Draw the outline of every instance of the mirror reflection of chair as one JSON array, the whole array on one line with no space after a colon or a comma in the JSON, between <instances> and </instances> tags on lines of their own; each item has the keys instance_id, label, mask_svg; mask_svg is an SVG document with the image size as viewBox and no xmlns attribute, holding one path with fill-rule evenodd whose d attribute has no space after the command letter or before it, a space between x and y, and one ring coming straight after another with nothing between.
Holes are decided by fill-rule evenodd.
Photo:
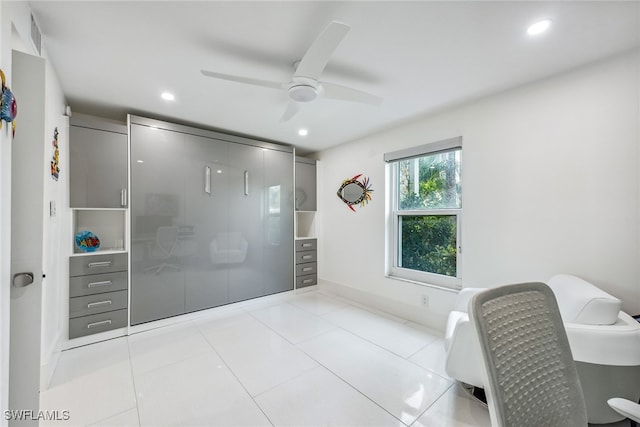
<instances>
[{"instance_id":1,"label":"mirror reflection of chair","mask_svg":"<svg viewBox=\"0 0 640 427\"><path fill-rule=\"evenodd\" d=\"M223 232L217 233L216 237L210 242L210 257L212 264L216 265L229 264L238 264L243 263L246 259L248 247L248 242L240 232Z\"/></svg>"},{"instance_id":2,"label":"mirror reflection of chair","mask_svg":"<svg viewBox=\"0 0 640 427\"><path fill-rule=\"evenodd\" d=\"M145 272L149 271L153 271L158 274L167 267L178 271L182 268L176 264L172 264L167 261L174 256L178 241L178 226L159 226L156 232L155 242L149 253L151 259L159 260L162 261L158 264L150 266L144 269Z\"/></svg>"}]
</instances>

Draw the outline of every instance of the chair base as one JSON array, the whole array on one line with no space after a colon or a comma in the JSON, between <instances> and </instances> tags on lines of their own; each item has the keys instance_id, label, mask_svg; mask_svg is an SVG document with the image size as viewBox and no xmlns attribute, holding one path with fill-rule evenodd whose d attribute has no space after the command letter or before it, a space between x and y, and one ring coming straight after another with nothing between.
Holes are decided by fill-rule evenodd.
<instances>
[{"instance_id":1,"label":"chair base","mask_svg":"<svg viewBox=\"0 0 640 427\"><path fill-rule=\"evenodd\" d=\"M458 381L458 382L466 393L474 400L486 407L488 406L485 391L483 388L468 384Z\"/></svg>"}]
</instances>

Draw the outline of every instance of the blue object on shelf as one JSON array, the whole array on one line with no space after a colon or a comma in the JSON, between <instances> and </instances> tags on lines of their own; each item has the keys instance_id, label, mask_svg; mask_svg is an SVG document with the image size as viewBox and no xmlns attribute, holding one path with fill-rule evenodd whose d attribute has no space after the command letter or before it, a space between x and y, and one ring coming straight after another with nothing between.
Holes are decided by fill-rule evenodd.
<instances>
[{"instance_id":1,"label":"blue object on shelf","mask_svg":"<svg viewBox=\"0 0 640 427\"><path fill-rule=\"evenodd\" d=\"M97 250L100 246L100 241L98 237L93 233L89 231L83 230L85 231L79 231L75 236L75 241L76 245L81 251L88 252L92 252Z\"/></svg>"}]
</instances>

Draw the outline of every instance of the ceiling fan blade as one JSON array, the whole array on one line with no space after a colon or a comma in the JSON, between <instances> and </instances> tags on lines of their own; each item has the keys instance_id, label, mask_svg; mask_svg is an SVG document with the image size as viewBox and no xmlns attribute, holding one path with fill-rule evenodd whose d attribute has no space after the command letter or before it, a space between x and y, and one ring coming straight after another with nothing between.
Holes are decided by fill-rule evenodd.
<instances>
[{"instance_id":1,"label":"ceiling fan blade","mask_svg":"<svg viewBox=\"0 0 640 427\"><path fill-rule=\"evenodd\" d=\"M332 21L315 40L309 48L301 60L294 74L295 77L305 77L317 80L324 69L335 49L346 35L351 28L347 25L336 21Z\"/></svg>"},{"instance_id":2,"label":"ceiling fan blade","mask_svg":"<svg viewBox=\"0 0 640 427\"><path fill-rule=\"evenodd\" d=\"M320 82L322 86L325 99L326 98L347 101L375 105L379 105L382 103L383 99L379 97L356 89L332 83Z\"/></svg>"},{"instance_id":3,"label":"ceiling fan blade","mask_svg":"<svg viewBox=\"0 0 640 427\"><path fill-rule=\"evenodd\" d=\"M299 107L297 103L293 101L289 101L285 111L280 120L281 122L285 122L289 120L299 111Z\"/></svg>"},{"instance_id":4,"label":"ceiling fan blade","mask_svg":"<svg viewBox=\"0 0 640 427\"><path fill-rule=\"evenodd\" d=\"M276 82L264 80L232 75L214 72L213 71L201 70L201 73L206 76L225 80L230 81L248 84L258 86L266 87L280 90L286 87L284 84Z\"/></svg>"}]
</instances>

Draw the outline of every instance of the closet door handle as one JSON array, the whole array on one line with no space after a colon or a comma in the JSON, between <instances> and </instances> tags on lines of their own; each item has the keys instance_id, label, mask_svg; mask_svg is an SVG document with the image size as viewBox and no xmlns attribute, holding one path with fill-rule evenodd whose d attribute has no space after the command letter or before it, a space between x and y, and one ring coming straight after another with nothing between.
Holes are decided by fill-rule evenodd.
<instances>
[{"instance_id":1,"label":"closet door handle","mask_svg":"<svg viewBox=\"0 0 640 427\"><path fill-rule=\"evenodd\" d=\"M122 189L121 190L121 195L120 193L121 198L120 203L121 203L121 207L127 207L127 190L128 189L124 188Z\"/></svg>"},{"instance_id":2,"label":"closet door handle","mask_svg":"<svg viewBox=\"0 0 640 427\"><path fill-rule=\"evenodd\" d=\"M250 171L246 170L244 172L244 193L245 195L249 195L249 172Z\"/></svg>"},{"instance_id":3,"label":"closet door handle","mask_svg":"<svg viewBox=\"0 0 640 427\"><path fill-rule=\"evenodd\" d=\"M209 166L205 166L204 183L204 192L210 196L211 194L211 169Z\"/></svg>"}]
</instances>

